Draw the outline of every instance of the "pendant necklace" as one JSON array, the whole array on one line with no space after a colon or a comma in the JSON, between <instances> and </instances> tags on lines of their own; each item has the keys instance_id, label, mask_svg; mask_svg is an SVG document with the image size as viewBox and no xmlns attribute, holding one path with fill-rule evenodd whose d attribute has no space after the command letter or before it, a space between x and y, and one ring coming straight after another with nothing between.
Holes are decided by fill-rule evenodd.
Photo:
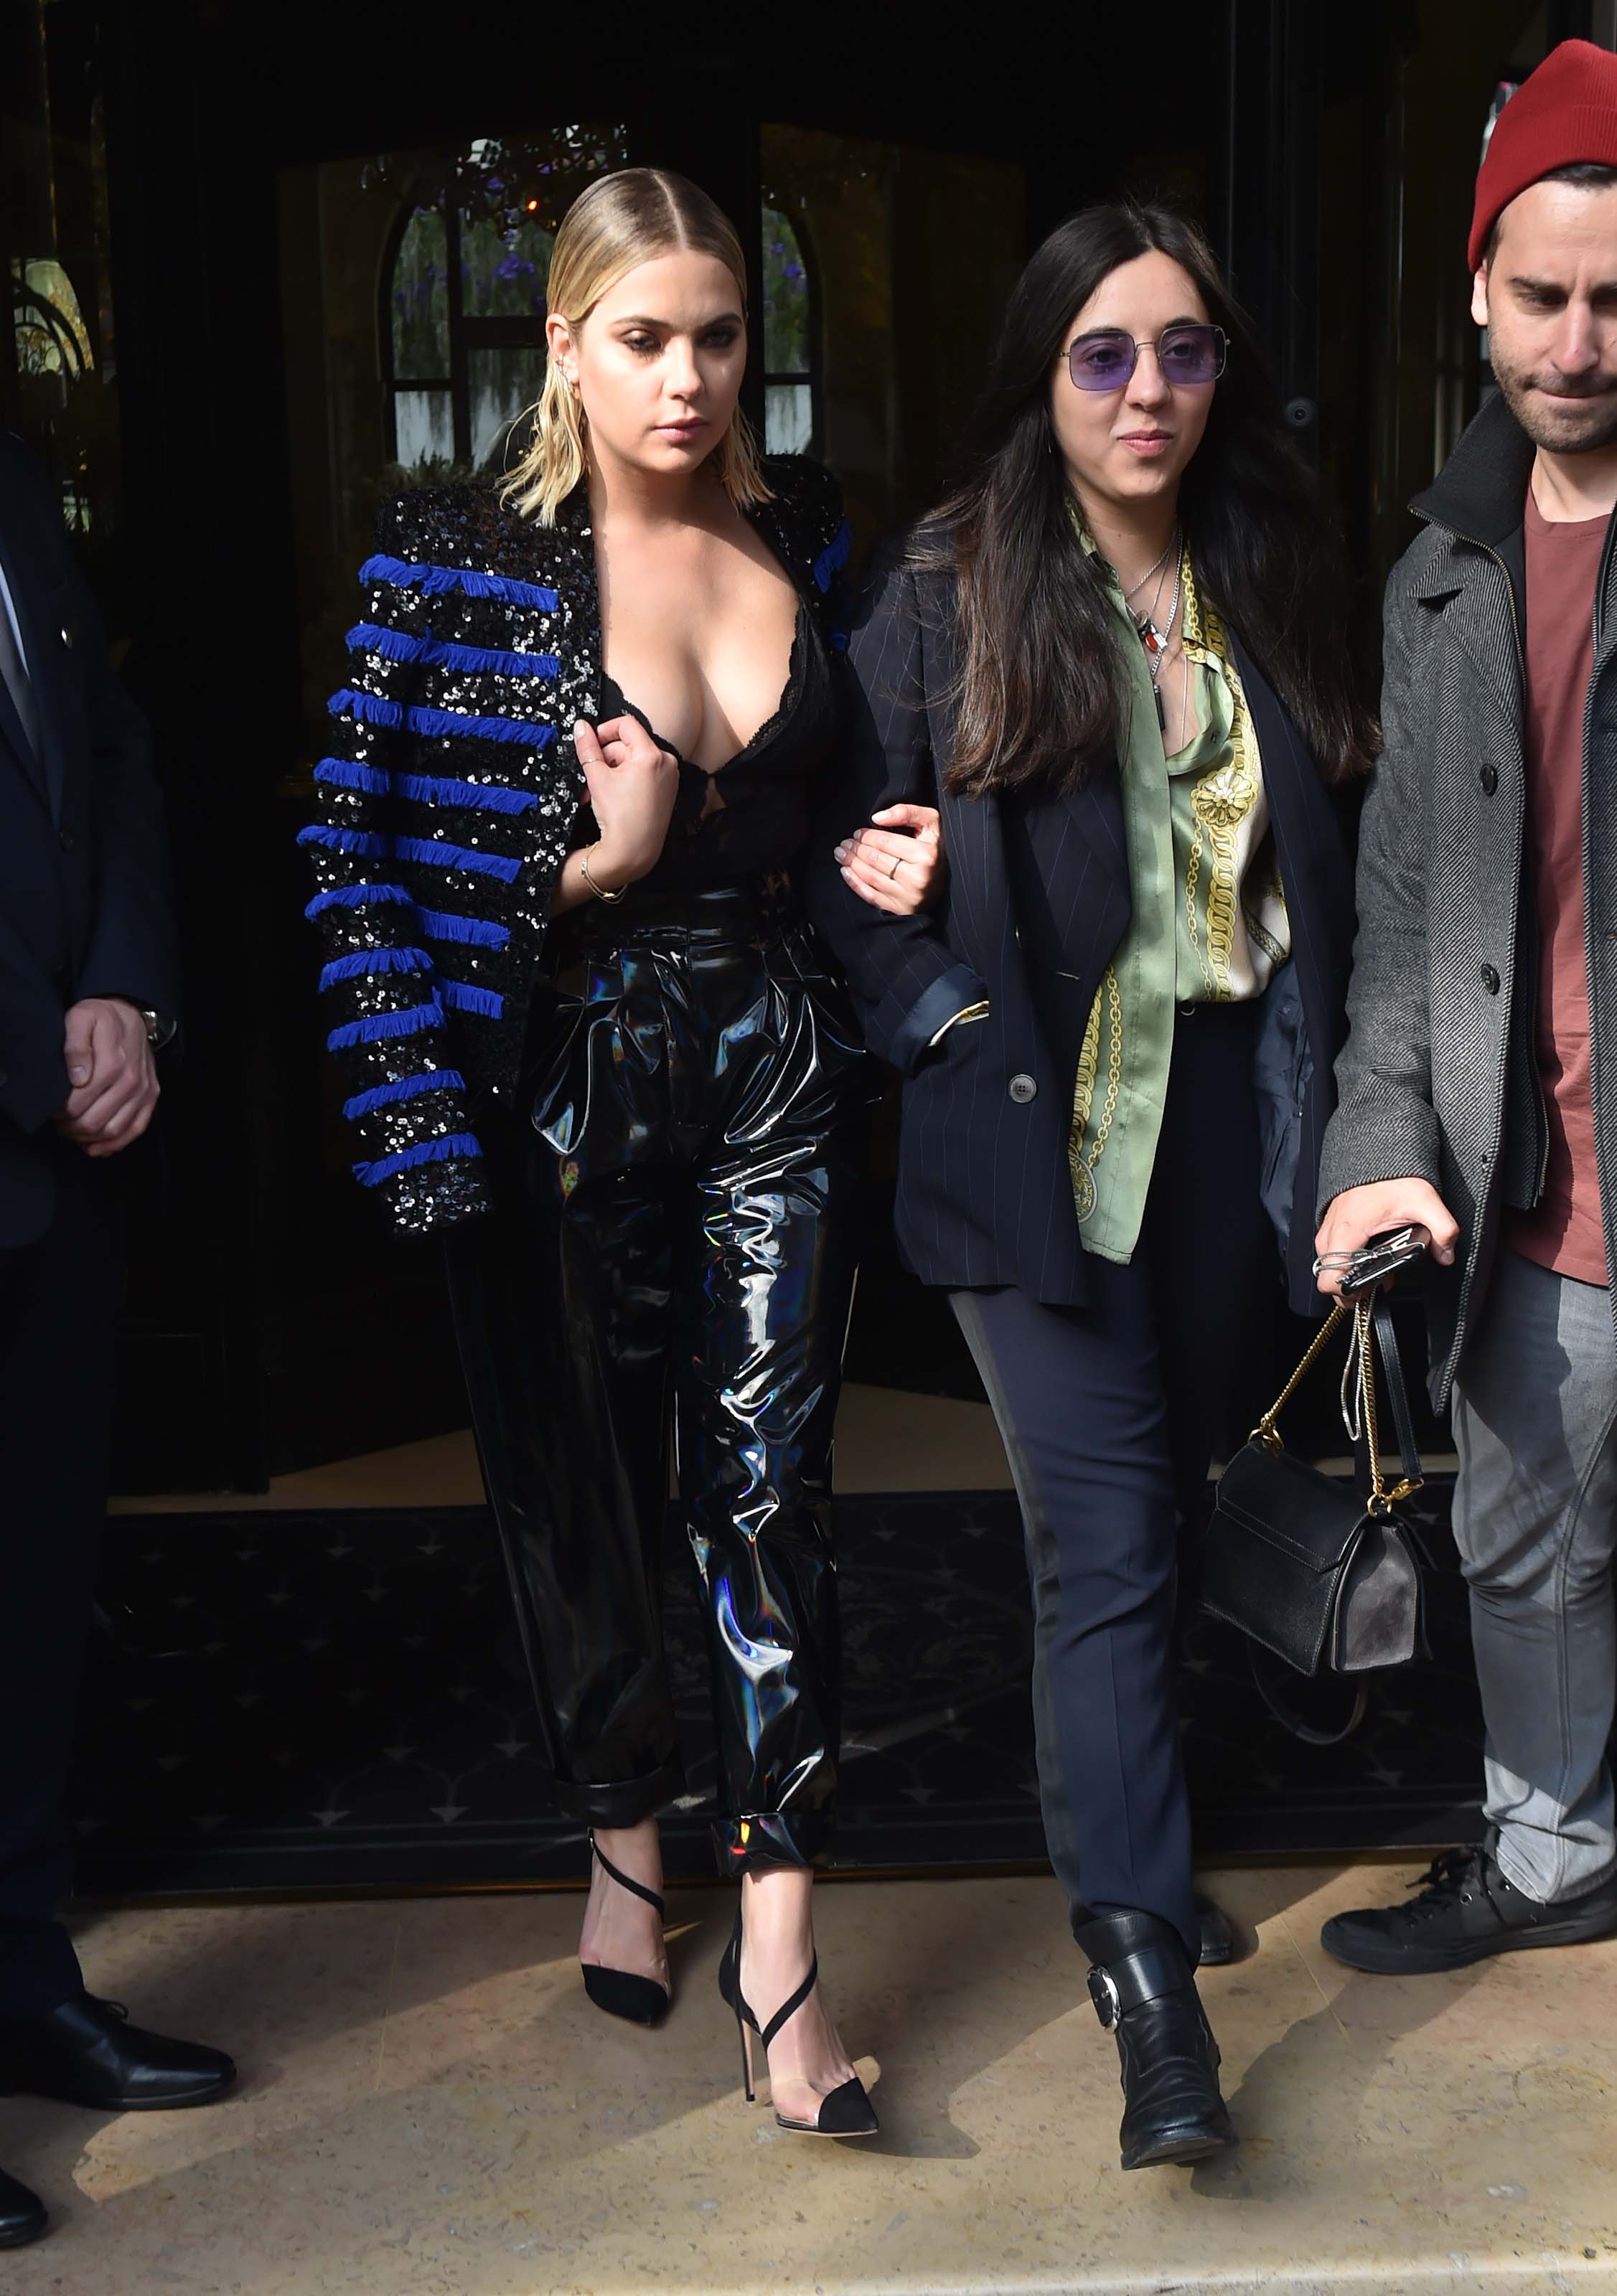
<instances>
[{"instance_id":1,"label":"pendant necklace","mask_svg":"<svg viewBox=\"0 0 1617 2296\"><path fill-rule=\"evenodd\" d=\"M1134 617L1136 629L1145 652L1160 730L1165 741L1167 732L1165 709L1159 684L1166 652L1178 614L1183 586L1182 558L1175 578L1166 623L1160 627L1149 611Z\"/></svg>"}]
</instances>

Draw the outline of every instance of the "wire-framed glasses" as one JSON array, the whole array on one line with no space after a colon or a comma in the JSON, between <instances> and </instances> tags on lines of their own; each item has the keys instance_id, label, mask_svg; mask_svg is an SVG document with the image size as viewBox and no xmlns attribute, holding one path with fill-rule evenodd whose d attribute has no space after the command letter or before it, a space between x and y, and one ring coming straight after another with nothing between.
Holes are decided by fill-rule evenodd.
<instances>
[{"instance_id":1,"label":"wire-framed glasses","mask_svg":"<svg viewBox=\"0 0 1617 2296\"><path fill-rule=\"evenodd\" d=\"M1078 390L1096 394L1122 389L1133 376L1142 348L1154 348L1164 381L1171 387L1209 385L1224 373L1227 357L1227 340L1224 331L1211 323L1184 323L1164 328L1158 338L1137 340L1122 329L1100 329L1079 335L1071 343L1066 356L1071 380Z\"/></svg>"}]
</instances>

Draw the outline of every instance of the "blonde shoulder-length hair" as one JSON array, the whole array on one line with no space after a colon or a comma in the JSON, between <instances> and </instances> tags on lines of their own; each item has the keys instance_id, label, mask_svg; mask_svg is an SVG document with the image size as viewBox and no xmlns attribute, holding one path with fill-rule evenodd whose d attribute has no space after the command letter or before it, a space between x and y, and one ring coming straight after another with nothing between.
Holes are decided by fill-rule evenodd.
<instances>
[{"instance_id":1,"label":"blonde shoulder-length hair","mask_svg":"<svg viewBox=\"0 0 1617 2296\"><path fill-rule=\"evenodd\" d=\"M548 275L547 303L550 315L561 314L575 332L619 279L641 264L673 251L688 250L714 256L730 271L746 311L746 266L739 237L729 220L704 192L677 173L635 167L599 177L575 200L556 233ZM532 443L504 483L501 498L543 526L554 526L560 508L587 472L582 408L554 359L549 360L540 397L531 411ZM739 405L713 456L718 477L733 502L743 511L770 498L754 435Z\"/></svg>"}]
</instances>

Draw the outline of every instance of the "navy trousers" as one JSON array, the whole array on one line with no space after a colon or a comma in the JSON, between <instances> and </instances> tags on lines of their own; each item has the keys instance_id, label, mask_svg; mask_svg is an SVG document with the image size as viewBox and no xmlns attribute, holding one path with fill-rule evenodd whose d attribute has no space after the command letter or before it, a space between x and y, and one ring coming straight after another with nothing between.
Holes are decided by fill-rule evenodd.
<instances>
[{"instance_id":1,"label":"navy trousers","mask_svg":"<svg viewBox=\"0 0 1617 2296\"><path fill-rule=\"evenodd\" d=\"M71 1880L70 1844L62 1805L107 1492L123 1278L121 1205L113 1176L67 1144L53 1144L57 1193L52 1223L35 1244L0 1250L0 2019L49 2010L82 1989L77 1956L53 1911Z\"/></svg>"},{"instance_id":2,"label":"navy trousers","mask_svg":"<svg viewBox=\"0 0 1617 2296\"><path fill-rule=\"evenodd\" d=\"M1194 1964L1200 1939L1192 1892L1190 1817L1180 1754L1175 1628L1181 1541L1200 1538L1208 1464L1224 1440L1232 1383L1252 1316L1280 1283L1280 1258L1259 1197L1259 1136L1251 1082L1252 1007L1204 1005L1179 1014L1165 1116L1140 1242L1129 1267L1093 1259L1094 1296L1083 1308L1044 1304L1012 1286L954 1292L950 1300L989 1396L1020 1497L1035 1612L1034 1709L1042 1810L1051 1858L1076 1922L1088 1911L1144 1909L1174 1923Z\"/></svg>"}]
</instances>

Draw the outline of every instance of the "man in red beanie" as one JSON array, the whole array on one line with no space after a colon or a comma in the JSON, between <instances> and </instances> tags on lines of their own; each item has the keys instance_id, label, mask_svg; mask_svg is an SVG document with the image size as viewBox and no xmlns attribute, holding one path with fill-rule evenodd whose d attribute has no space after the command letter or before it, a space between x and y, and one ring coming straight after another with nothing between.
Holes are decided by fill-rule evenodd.
<instances>
[{"instance_id":1,"label":"man in red beanie","mask_svg":"<svg viewBox=\"0 0 1617 2296\"><path fill-rule=\"evenodd\" d=\"M1486 328L1498 388L1416 510L1427 527L1391 574L1385 606L1384 750L1363 815L1350 1034L1339 1064L1340 1105L1325 1140L1320 1288L1334 1290L1342 1257L1376 1234L1414 1223L1427 1232L1432 1398L1452 1402L1459 1463L1453 1525L1471 1591L1473 1640L1487 1726L1484 1845L1441 1857L1412 1900L1333 1919L1322 1942L1350 1967L1391 1972L1454 1968L1500 1951L1586 1940L1617 1930L1617 1821L1607 1750L1617 1687L1612 1563L1617 1546L1617 1337L1609 1275L1617 1248L1617 56L1569 41L1532 75L1498 118L1480 175L1470 245L1473 316Z\"/></svg>"}]
</instances>

